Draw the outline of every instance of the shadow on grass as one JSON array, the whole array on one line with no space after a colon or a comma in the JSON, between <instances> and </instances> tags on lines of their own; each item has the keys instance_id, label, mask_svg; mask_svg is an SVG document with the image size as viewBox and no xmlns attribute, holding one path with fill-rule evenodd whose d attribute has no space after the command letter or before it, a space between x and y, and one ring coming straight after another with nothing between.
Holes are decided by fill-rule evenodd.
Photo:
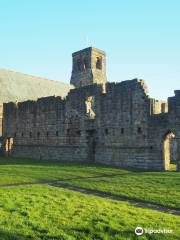
<instances>
[{"instance_id":1,"label":"shadow on grass","mask_svg":"<svg viewBox=\"0 0 180 240\"><path fill-rule=\"evenodd\" d=\"M5 240L34 240L34 238L30 236L17 233L9 232L2 230L0 230L0 239Z\"/></svg>"},{"instance_id":2,"label":"shadow on grass","mask_svg":"<svg viewBox=\"0 0 180 240\"><path fill-rule=\"evenodd\" d=\"M51 184L50 185L54 187L58 187L86 194L101 197L106 199L110 199L118 201L125 201L137 207L150 209L165 213L169 213L171 214L180 216L180 208L178 208L167 206L162 204L147 200L141 199L136 197L132 197L123 195L118 195L105 191L103 191L95 189L91 189L83 187L76 186L74 185L70 185L66 183L62 183L60 182Z\"/></svg>"},{"instance_id":3,"label":"shadow on grass","mask_svg":"<svg viewBox=\"0 0 180 240\"><path fill-rule=\"evenodd\" d=\"M49 166L70 167L82 168L87 167L103 168L112 169L122 169L126 170L130 172L152 172L150 171L156 172L160 172L155 170L138 169L130 167L124 167L108 165L98 163L86 162L79 161L75 162L68 162L61 160L45 160L26 158L8 157L4 157L0 156L0 165L10 165L8 164L14 165L18 164L23 165L28 165L26 164L41 166Z\"/></svg>"},{"instance_id":4,"label":"shadow on grass","mask_svg":"<svg viewBox=\"0 0 180 240\"><path fill-rule=\"evenodd\" d=\"M2 230L0 230L0 240L33 240L37 239L35 236L26 235L17 233L9 232ZM44 240L64 240L64 237L48 236L44 236L40 235L38 238L39 239Z\"/></svg>"}]
</instances>

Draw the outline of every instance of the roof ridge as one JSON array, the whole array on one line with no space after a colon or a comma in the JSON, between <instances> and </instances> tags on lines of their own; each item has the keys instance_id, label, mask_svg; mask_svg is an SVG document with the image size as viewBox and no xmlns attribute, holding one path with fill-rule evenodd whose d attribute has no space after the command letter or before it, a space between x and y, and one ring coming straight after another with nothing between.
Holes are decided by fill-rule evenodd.
<instances>
[{"instance_id":1,"label":"roof ridge","mask_svg":"<svg viewBox=\"0 0 180 240\"><path fill-rule=\"evenodd\" d=\"M43 80L55 82L66 85L72 85L70 83L66 83L59 80L56 80L50 79L46 77L37 76L27 73L21 72L14 70L2 68L0 68L0 71L4 71L8 73L11 72L13 73L22 75L27 76L34 78L42 79Z\"/></svg>"}]
</instances>

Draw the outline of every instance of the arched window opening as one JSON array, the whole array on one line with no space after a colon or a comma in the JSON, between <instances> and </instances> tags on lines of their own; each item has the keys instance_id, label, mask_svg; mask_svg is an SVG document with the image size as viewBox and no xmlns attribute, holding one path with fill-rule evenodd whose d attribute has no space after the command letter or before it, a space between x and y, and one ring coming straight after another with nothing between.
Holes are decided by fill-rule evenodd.
<instances>
[{"instance_id":1,"label":"arched window opening","mask_svg":"<svg viewBox=\"0 0 180 240\"><path fill-rule=\"evenodd\" d=\"M81 131L79 129L77 132L76 130L76 135L79 136L81 135Z\"/></svg>"},{"instance_id":2,"label":"arched window opening","mask_svg":"<svg viewBox=\"0 0 180 240\"><path fill-rule=\"evenodd\" d=\"M121 134L124 134L124 128L121 128Z\"/></svg>"},{"instance_id":3,"label":"arched window opening","mask_svg":"<svg viewBox=\"0 0 180 240\"><path fill-rule=\"evenodd\" d=\"M106 127L105 131L105 135L108 135L109 133L108 129Z\"/></svg>"},{"instance_id":4,"label":"arched window opening","mask_svg":"<svg viewBox=\"0 0 180 240\"><path fill-rule=\"evenodd\" d=\"M37 132L37 137L39 140L40 136L40 132Z\"/></svg>"},{"instance_id":5,"label":"arched window opening","mask_svg":"<svg viewBox=\"0 0 180 240\"><path fill-rule=\"evenodd\" d=\"M143 133L142 132L142 128L140 127L138 127L137 132L139 134Z\"/></svg>"},{"instance_id":6,"label":"arched window opening","mask_svg":"<svg viewBox=\"0 0 180 240\"><path fill-rule=\"evenodd\" d=\"M102 58L98 57L96 59L96 68L101 70L102 68Z\"/></svg>"},{"instance_id":7,"label":"arched window opening","mask_svg":"<svg viewBox=\"0 0 180 240\"><path fill-rule=\"evenodd\" d=\"M170 130L164 135L163 142L163 153L164 169L167 170L176 170L177 152L177 141L174 133Z\"/></svg>"},{"instance_id":8,"label":"arched window opening","mask_svg":"<svg viewBox=\"0 0 180 240\"><path fill-rule=\"evenodd\" d=\"M84 58L83 63L84 70L87 70L89 66L88 65L88 59L86 58Z\"/></svg>"},{"instance_id":9,"label":"arched window opening","mask_svg":"<svg viewBox=\"0 0 180 240\"><path fill-rule=\"evenodd\" d=\"M78 59L77 62L77 69L78 71L82 71L82 63L80 59Z\"/></svg>"}]
</instances>

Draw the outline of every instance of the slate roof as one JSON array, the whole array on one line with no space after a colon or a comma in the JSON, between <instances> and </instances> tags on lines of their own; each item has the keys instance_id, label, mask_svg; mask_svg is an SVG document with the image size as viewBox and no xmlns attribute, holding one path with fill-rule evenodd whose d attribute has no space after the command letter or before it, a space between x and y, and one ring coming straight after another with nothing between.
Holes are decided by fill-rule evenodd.
<instances>
[{"instance_id":1,"label":"slate roof","mask_svg":"<svg viewBox=\"0 0 180 240\"><path fill-rule=\"evenodd\" d=\"M4 102L10 102L30 100L35 100L38 98L48 96L60 96L64 98L73 87L72 85L64 83L58 81L50 80L45 78L37 77L22 73L9 70L1 69L0 70L0 105Z\"/></svg>"}]
</instances>

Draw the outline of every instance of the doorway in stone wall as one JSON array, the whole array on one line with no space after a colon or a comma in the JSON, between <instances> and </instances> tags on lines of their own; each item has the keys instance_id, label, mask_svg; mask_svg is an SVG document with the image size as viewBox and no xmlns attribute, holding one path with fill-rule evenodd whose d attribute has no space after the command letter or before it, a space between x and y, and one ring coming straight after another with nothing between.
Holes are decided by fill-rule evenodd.
<instances>
[{"instance_id":1,"label":"doorway in stone wall","mask_svg":"<svg viewBox=\"0 0 180 240\"><path fill-rule=\"evenodd\" d=\"M5 146L5 151L7 156L11 155L11 154L13 147L14 139L11 137L10 137L6 139Z\"/></svg>"},{"instance_id":2,"label":"doorway in stone wall","mask_svg":"<svg viewBox=\"0 0 180 240\"><path fill-rule=\"evenodd\" d=\"M92 129L93 130L87 130L86 133L87 138L88 152L88 159L90 162L94 162L95 161L96 145L96 130Z\"/></svg>"},{"instance_id":3,"label":"doorway in stone wall","mask_svg":"<svg viewBox=\"0 0 180 240\"><path fill-rule=\"evenodd\" d=\"M164 169L167 170L173 170L175 171L177 167L176 164L177 164L176 160L177 162L177 142L175 134L170 130L168 130L164 136L163 141L163 151Z\"/></svg>"}]
</instances>

